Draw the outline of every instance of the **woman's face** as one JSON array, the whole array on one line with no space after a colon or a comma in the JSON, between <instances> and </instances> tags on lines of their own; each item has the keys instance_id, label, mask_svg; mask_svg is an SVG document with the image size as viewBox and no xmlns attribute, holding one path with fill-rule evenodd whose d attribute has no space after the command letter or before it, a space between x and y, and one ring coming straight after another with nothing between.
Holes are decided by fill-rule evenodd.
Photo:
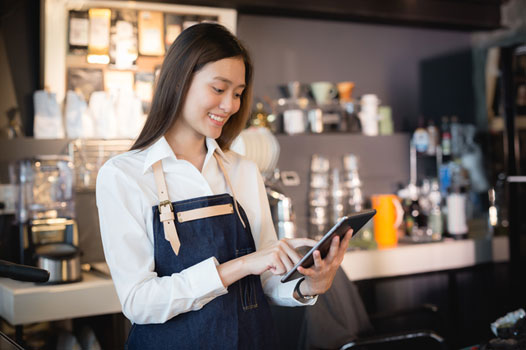
<instances>
[{"instance_id":1,"label":"woman's face","mask_svg":"<svg viewBox=\"0 0 526 350\"><path fill-rule=\"evenodd\" d=\"M241 101L241 95L245 87L245 68L243 59L236 57L234 58L227 58L206 64L205 66L195 73L191 82L186 99L183 106L181 117L176 125L186 131L194 132L198 137L206 136L216 139L221 135L222 128L231 116L239 110Z\"/></svg>"}]
</instances>

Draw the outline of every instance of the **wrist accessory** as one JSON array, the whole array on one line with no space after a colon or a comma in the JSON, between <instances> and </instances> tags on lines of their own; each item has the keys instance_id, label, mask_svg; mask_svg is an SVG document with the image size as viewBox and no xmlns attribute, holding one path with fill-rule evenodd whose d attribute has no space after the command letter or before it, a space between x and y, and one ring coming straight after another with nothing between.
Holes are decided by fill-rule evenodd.
<instances>
[{"instance_id":1,"label":"wrist accessory","mask_svg":"<svg viewBox=\"0 0 526 350\"><path fill-rule=\"evenodd\" d=\"M306 296L301 293L300 289L300 285L305 279L303 276L298 282L295 287L294 291L296 292L300 299L300 301L307 301L311 300L315 298L315 296Z\"/></svg>"}]
</instances>

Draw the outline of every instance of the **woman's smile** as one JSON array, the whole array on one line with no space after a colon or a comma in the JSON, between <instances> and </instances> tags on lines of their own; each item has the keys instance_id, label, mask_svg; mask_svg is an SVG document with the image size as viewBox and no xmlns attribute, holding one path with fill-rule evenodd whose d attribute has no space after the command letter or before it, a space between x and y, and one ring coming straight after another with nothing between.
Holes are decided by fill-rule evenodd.
<instances>
[{"instance_id":1,"label":"woman's smile","mask_svg":"<svg viewBox=\"0 0 526 350\"><path fill-rule=\"evenodd\" d=\"M212 120L213 124L214 124L218 126L223 126L225 122L227 119L227 117L223 117L217 114L214 114L210 112L208 113L208 117Z\"/></svg>"}]
</instances>

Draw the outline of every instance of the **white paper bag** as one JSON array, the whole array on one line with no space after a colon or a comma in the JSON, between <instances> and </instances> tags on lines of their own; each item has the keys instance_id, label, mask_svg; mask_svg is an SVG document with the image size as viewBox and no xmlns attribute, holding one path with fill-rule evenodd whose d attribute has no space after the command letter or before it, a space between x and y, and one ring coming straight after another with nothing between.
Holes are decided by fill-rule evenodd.
<instances>
[{"instance_id":1,"label":"white paper bag","mask_svg":"<svg viewBox=\"0 0 526 350\"><path fill-rule=\"evenodd\" d=\"M91 94L89 105L89 111L94 127L94 138L112 139L117 137L117 123L114 109L114 105L112 97L104 91L96 91Z\"/></svg>"},{"instance_id":2,"label":"white paper bag","mask_svg":"<svg viewBox=\"0 0 526 350\"><path fill-rule=\"evenodd\" d=\"M65 137L62 115L58 104L56 100L56 94L42 90L38 90L33 94L34 104L34 137L38 139L59 139Z\"/></svg>"},{"instance_id":3,"label":"white paper bag","mask_svg":"<svg viewBox=\"0 0 526 350\"><path fill-rule=\"evenodd\" d=\"M117 132L116 137L120 138L133 139L137 138L143 126L144 122L142 103L139 97L131 90L120 90L115 96L114 103L117 127Z\"/></svg>"},{"instance_id":4,"label":"white paper bag","mask_svg":"<svg viewBox=\"0 0 526 350\"><path fill-rule=\"evenodd\" d=\"M79 138L90 138L94 137L94 128L92 119L89 113L87 104L82 95L70 90L67 92L65 109L66 129L67 137L72 139Z\"/></svg>"}]
</instances>

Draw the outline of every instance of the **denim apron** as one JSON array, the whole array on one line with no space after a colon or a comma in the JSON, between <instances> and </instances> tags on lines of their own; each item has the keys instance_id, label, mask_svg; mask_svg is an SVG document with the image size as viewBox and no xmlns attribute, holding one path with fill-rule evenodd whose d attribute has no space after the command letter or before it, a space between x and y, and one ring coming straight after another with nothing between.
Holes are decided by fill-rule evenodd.
<instances>
[{"instance_id":1,"label":"denim apron","mask_svg":"<svg viewBox=\"0 0 526 350\"><path fill-rule=\"evenodd\" d=\"M161 324L134 324L129 334L126 346L128 350L167 349L277 349L277 336L268 303L262 289L260 276L250 275L229 286L227 294L217 297L205 305L199 310L182 313ZM172 243L165 238L164 226L160 219L160 206L153 206L153 218L155 270L159 277L172 275L214 256L220 264L255 251L255 245L245 212L237 202L227 174L219 157L214 154L234 197L227 193L190 199L171 203L175 217L174 221L178 245L176 249Z\"/></svg>"}]
</instances>

